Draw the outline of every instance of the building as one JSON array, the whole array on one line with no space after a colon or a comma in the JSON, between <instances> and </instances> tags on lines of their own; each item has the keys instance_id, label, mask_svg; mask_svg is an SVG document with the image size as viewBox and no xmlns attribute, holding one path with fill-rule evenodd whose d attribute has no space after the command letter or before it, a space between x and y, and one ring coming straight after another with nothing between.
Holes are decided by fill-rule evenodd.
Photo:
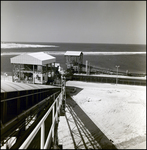
<instances>
[{"instance_id":1,"label":"building","mask_svg":"<svg viewBox=\"0 0 147 150\"><path fill-rule=\"evenodd\" d=\"M66 64L67 69L73 69L75 73L76 72L80 73L82 71L83 59L83 53L80 51L68 51L63 55L65 56Z\"/></svg>"},{"instance_id":2,"label":"building","mask_svg":"<svg viewBox=\"0 0 147 150\"><path fill-rule=\"evenodd\" d=\"M10 59L12 66L13 64L13 69L12 74L13 72L12 78L13 82L33 83L41 84L45 84L53 79L55 72L55 64L56 58L46 53L42 52L37 52L33 53L25 53L14 57Z\"/></svg>"}]
</instances>

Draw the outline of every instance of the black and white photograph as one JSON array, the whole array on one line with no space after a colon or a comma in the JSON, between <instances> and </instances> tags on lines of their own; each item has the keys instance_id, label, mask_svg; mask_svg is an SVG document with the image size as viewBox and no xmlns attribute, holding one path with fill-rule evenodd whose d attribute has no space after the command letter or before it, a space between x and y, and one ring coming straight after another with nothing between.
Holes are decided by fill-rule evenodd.
<instances>
[{"instance_id":1,"label":"black and white photograph","mask_svg":"<svg viewBox=\"0 0 147 150\"><path fill-rule=\"evenodd\" d=\"M1 1L1 145L1 149L146 149L146 1Z\"/></svg>"}]
</instances>

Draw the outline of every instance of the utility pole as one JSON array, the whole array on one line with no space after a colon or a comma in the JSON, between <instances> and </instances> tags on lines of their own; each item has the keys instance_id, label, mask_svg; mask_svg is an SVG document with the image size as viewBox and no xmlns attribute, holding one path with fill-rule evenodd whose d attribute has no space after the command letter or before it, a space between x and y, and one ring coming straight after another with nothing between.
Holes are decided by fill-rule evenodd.
<instances>
[{"instance_id":1,"label":"utility pole","mask_svg":"<svg viewBox=\"0 0 147 150\"><path fill-rule=\"evenodd\" d=\"M117 68L117 75L116 80L116 84L117 86L118 78L118 68L121 66L116 66Z\"/></svg>"}]
</instances>

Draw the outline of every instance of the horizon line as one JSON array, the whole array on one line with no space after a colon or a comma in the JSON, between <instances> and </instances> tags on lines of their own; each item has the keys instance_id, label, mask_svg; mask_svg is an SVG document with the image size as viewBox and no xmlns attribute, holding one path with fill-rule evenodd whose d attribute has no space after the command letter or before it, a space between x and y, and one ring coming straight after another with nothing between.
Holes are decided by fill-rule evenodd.
<instances>
[{"instance_id":1,"label":"horizon line","mask_svg":"<svg viewBox=\"0 0 147 150\"><path fill-rule=\"evenodd\" d=\"M45 41L45 42L40 41L42 42L36 41L33 42L32 40L31 42L27 41L26 42L24 41L1 41L1 43L67 43L71 44L69 43L74 44L115 44L122 45L120 44L127 45L146 45L146 42L145 44L137 43L102 43L100 42L101 43L96 42L98 43L94 42L49 42Z\"/></svg>"}]
</instances>

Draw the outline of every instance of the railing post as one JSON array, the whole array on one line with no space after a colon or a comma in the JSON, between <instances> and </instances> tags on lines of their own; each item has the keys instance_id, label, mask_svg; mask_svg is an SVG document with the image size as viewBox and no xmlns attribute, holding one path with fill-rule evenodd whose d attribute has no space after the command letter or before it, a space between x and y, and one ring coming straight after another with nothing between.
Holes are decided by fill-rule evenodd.
<instances>
[{"instance_id":1,"label":"railing post","mask_svg":"<svg viewBox=\"0 0 147 150\"><path fill-rule=\"evenodd\" d=\"M44 149L44 145L45 133L45 126L44 121L41 126L41 149Z\"/></svg>"},{"instance_id":2,"label":"railing post","mask_svg":"<svg viewBox=\"0 0 147 150\"><path fill-rule=\"evenodd\" d=\"M20 98L18 97L17 100L17 117L19 115L20 111ZM19 97L20 96L20 92L18 90L18 95Z\"/></svg>"},{"instance_id":3,"label":"railing post","mask_svg":"<svg viewBox=\"0 0 147 150\"><path fill-rule=\"evenodd\" d=\"M55 100L55 93L53 96L54 102Z\"/></svg>"},{"instance_id":4,"label":"railing post","mask_svg":"<svg viewBox=\"0 0 147 150\"><path fill-rule=\"evenodd\" d=\"M7 101L4 101L3 104L3 110L2 123L4 123L5 124L7 120ZM7 99L7 93L4 93L4 99Z\"/></svg>"},{"instance_id":5,"label":"railing post","mask_svg":"<svg viewBox=\"0 0 147 150\"><path fill-rule=\"evenodd\" d=\"M52 125L53 123L54 124L54 106L53 104L52 115ZM52 133L52 139L54 142L54 125L53 126Z\"/></svg>"},{"instance_id":6,"label":"railing post","mask_svg":"<svg viewBox=\"0 0 147 150\"><path fill-rule=\"evenodd\" d=\"M56 105L56 110L57 116L56 121L58 121L58 102L59 98L57 98Z\"/></svg>"},{"instance_id":7,"label":"railing post","mask_svg":"<svg viewBox=\"0 0 147 150\"><path fill-rule=\"evenodd\" d=\"M28 108L28 97L27 95L26 98L26 111ZM27 89L26 93L28 96L28 91Z\"/></svg>"},{"instance_id":8,"label":"railing post","mask_svg":"<svg viewBox=\"0 0 147 150\"><path fill-rule=\"evenodd\" d=\"M61 98L60 97L61 93L59 96L59 104L58 102L59 106L59 115L60 117L61 105Z\"/></svg>"},{"instance_id":9,"label":"railing post","mask_svg":"<svg viewBox=\"0 0 147 150\"><path fill-rule=\"evenodd\" d=\"M34 94L32 96L32 107L34 104ZM34 93L34 90L32 90L33 92Z\"/></svg>"}]
</instances>

